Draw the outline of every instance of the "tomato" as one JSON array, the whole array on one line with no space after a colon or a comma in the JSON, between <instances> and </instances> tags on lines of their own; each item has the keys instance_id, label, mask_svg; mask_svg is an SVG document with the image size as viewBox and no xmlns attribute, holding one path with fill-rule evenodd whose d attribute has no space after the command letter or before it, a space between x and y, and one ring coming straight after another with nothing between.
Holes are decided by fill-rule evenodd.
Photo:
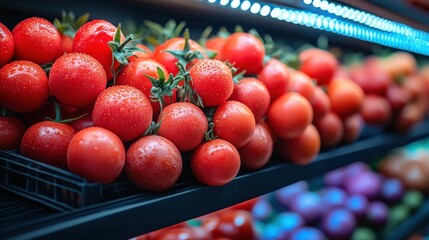
<instances>
[{"instance_id":1,"label":"tomato","mask_svg":"<svg viewBox=\"0 0 429 240\"><path fill-rule=\"evenodd\" d=\"M371 66L353 68L350 70L351 78L356 83L361 87L365 94L375 94L379 95L384 96L388 88L392 83L392 79L390 75L382 68L375 65L369 65Z\"/></svg>"},{"instance_id":2,"label":"tomato","mask_svg":"<svg viewBox=\"0 0 429 240\"><path fill-rule=\"evenodd\" d=\"M136 47L144 51L138 51L134 52L134 55L132 56L127 60L132 61L133 61L137 59L149 59L153 58L153 53L150 48L143 44L140 43L136 44Z\"/></svg>"},{"instance_id":3,"label":"tomato","mask_svg":"<svg viewBox=\"0 0 429 240\"><path fill-rule=\"evenodd\" d=\"M331 109L331 104L328 95L319 87L315 87L313 97L310 102L312 106L313 112L313 122L319 120L325 116Z\"/></svg>"},{"instance_id":4,"label":"tomato","mask_svg":"<svg viewBox=\"0 0 429 240\"><path fill-rule=\"evenodd\" d=\"M102 127L114 132L123 141L131 141L136 139L144 133L144 131L151 125L153 111L149 101L141 91L131 86L125 85L118 85L107 88L99 95L95 103L92 114L93 121L95 126Z\"/></svg>"},{"instance_id":5,"label":"tomato","mask_svg":"<svg viewBox=\"0 0 429 240\"><path fill-rule=\"evenodd\" d=\"M414 103L409 103L403 108L395 118L394 120L393 127L394 129L400 132L405 132L409 130L422 119L422 112L418 105Z\"/></svg>"},{"instance_id":6,"label":"tomato","mask_svg":"<svg viewBox=\"0 0 429 240\"><path fill-rule=\"evenodd\" d=\"M286 65L275 58L271 58L263 67L261 71L260 71L258 75L258 79L266 86L269 92L271 97L271 102L286 92L290 77L289 71Z\"/></svg>"},{"instance_id":7,"label":"tomato","mask_svg":"<svg viewBox=\"0 0 429 240\"><path fill-rule=\"evenodd\" d=\"M203 105L207 107L216 106L223 103L230 97L232 93L234 88L234 84L231 71L225 63L218 60L210 59L201 60L196 63L191 68L189 72L192 79L191 85L197 94L201 97Z\"/></svg>"},{"instance_id":8,"label":"tomato","mask_svg":"<svg viewBox=\"0 0 429 240\"><path fill-rule=\"evenodd\" d=\"M407 76L412 74L416 72L417 68L417 62L415 58L411 53L398 51L394 53L390 56L382 61L383 65L382 66L386 69L384 70L388 71L393 78L397 78L403 76Z\"/></svg>"},{"instance_id":9,"label":"tomato","mask_svg":"<svg viewBox=\"0 0 429 240\"><path fill-rule=\"evenodd\" d=\"M0 105L14 112L29 112L34 111L41 107L44 104L48 97L48 79L42 68L36 64L32 62L21 60L23 61L15 61L3 66L0 70Z\"/></svg>"},{"instance_id":10,"label":"tomato","mask_svg":"<svg viewBox=\"0 0 429 240\"><path fill-rule=\"evenodd\" d=\"M253 220L251 215L249 211L229 209L219 213L217 216L213 217L204 223L202 227L210 231L214 239L220 238L224 238L238 240L249 240L256 239L255 233L253 229Z\"/></svg>"},{"instance_id":11,"label":"tomato","mask_svg":"<svg viewBox=\"0 0 429 240\"><path fill-rule=\"evenodd\" d=\"M418 75L414 75L404 78L403 84L403 87L408 90L411 95L411 100L415 100L419 98L424 95L425 95L425 84L423 79Z\"/></svg>"},{"instance_id":12,"label":"tomato","mask_svg":"<svg viewBox=\"0 0 429 240\"><path fill-rule=\"evenodd\" d=\"M116 79L116 85L127 85L132 86L138 89L149 99L151 99L151 90L153 85L149 78L146 77L146 75L157 79L159 78L157 70L158 66L161 69L165 76L165 80L169 79L168 78L168 73L162 65L154 60L146 58L139 58L130 62L118 75ZM160 106L159 102L155 101L150 101L151 105L153 109L153 120L156 120L160 112ZM173 91L173 95L171 99L168 96L164 97L164 100L167 105L173 103L176 95L176 91Z\"/></svg>"},{"instance_id":13,"label":"tomato","mask_svg":"<svg viewBox=\"0 0 429 240\"><path fill-rule=\"evenodd\" d=\"M73 52L72 48L73 44L73 38L68 35L62 34L61 35L61 52L64 54L68 53L72 53Z\"/></svg>"},{"instance_id":14,"label":"tomato","mask_svg":"<svg viewBox=\"0 0 429 240\"><path fill-rule=\"evenodd\" d=\"M157 121L160 125L157 134L169 140L182 152L192 150L201 144L208 129L208 121L202 110L195 105L187 102L178 102L170 105L163 109Z\"/></svg>"},{"instance_id":15,"label":"tomato","mask_svg":"<svg viewBox=\"0 0 429 240\"><path fill-rule=\"evenodd\" d=\"M391 84L388 88L386 94L386 98L389 102L393 112L398 112L402 110L406 104L410 102L412 97L409 89L408 89L401 85L395 84Z\"/></svg>"},{"instance_id":16,"label":"tomato","mask_svg":"<svg viewBox=\"0 0 429 240\"><path fill-rule=\"evenodd\" d=\"M173 143L164 137L153 135L144 137L138 140L131 145L126 154L125 171L129 180L139 189L158 192L160 191L164 191L170 188L177 182L182 170L182 158L179 151Z\"/></svg>"},{"instance_id":17,"label":"tomato","mask_svg":"<svg viewBox=\"0 0 429 240\"><path fill-rule=\"evenodd\" d=\"M245 169L252 170L256 170L266 165L270 158L272 154L273 148L273 141L268 131L260 124L256 124L256 126L252 137L248 143L242 147L238 149L240 155L241 161L241 166Z\"/></svg>"},{"instance_id":18,"label":"tomato","mask_svg":"<svg viewBox=\"0 0 429 240\"><path fill-rule=\"evenodd\" d=\"M26 60L31 61L37 64L43 64L55 61L62 53L61 48L61 38L60 34L56 28L52 23L45 19L37 17L33 17L25 19L17 24L12 30L15 46L14 58L20 60Z\"/></svg>"},{"instance_id":19,"label":"tomato","mask_svg":"<svg viewBox=\"0 0 429 240\"><path fill-rule=\"evenodd\" d=\"M125 163L125 149L119 137L112 132L106 129L97 127L89 127L77 132L71 140L67 150L67 165L70 171L87 179L91 182L99 182L103 184L107 184L113 182L119 175L121 173Z\"/></svg>"},{"instance_id":20,"label":"tomato","mask_svg":"<svg viewBox=\"0 0 429 240\"><path fill-rule=\"evenodd\" d=\"M300 94L308 100L311 101L314 97L314 90L316 86L315 86L310 78L304 73L295 70L291 76L287 89L288 92L295 92Z\"/></svg>"},{"instance_id":21,"label":"tomato","mask_svg":"<svg viewBox=\"0 0 429 240\"><path fill-rule=\"evenodd\" d=\"M316 79L318 85L328 85L337 70L338 66L338 62L334 55L327 51L320 49L315 48L311 48L301 52L299 55L299 59L301 63L299 70L307 74L311 78Z\"/></svg>"},{"instance_id":22,"label":"tomato","mask_svg":"<svg viewBox=\"0 0 429 240\"><path fill-rule=\"evenodd\" d=\"M76 130L74 131L79 131L85 128L92 127L94 126L94 123L92 119L92 108L89 108L85 109L80 109L76 110L70 114L69 118L79 118L69 123L69 125L73 127Z\"/></svg>"},{"instance_id":23,"label":"tomato","mask_svg":"<svg viewBox=\"0 0 429 240\"><path fill-rule=\"evenodd\" d=\"M0 150L8 150L19 149L21 141L22 138L26 129L24 124L18 119L14 117L4 117L0 116Z\"/></svg>"},{"instance_id":24,"label":"tomato","mask_svg":"<svg viewBox=\"0 0 429 240\"><path fill-rule=\"evenodd\" d=\"M113 40L117 29L113 24L105 20L100 20L96 19L88 22L78 29L74 38L73 45L73 52L85 53L95 58L103 67L105 71L108 80L112 78L111 65L114 60L112 57L112 52L108 45L108 42ZM115 70L119 65L119 63L115 61ZM122 40L125 38L121 35Z\"/></svg>"},{"instance_id":25,"label":"tomato","mask_svg":"<svg viewBox=\"0 0 429 240\"><path fill-rule=\"evenodd\" d=\"M383 97L376 95L367 95L364 99L362 108L360 113L362 117L367 124L379 125L382 126L390 122L392 115L392 111L389 103L387 99Z\"/></svg>"},{"instance_id":26,"label":"tomato","mask_svg":"<svg viewBox=\"0 0 429 240\"><path fill-rule=\"evenodd\" d=\"M227 184L235 178L240 168L240 157L236 148L230 142L220 139L216 139L211 141L203 143L197 148L194 151L191 156L191 168L192 172L198 181L204 184L212 186L219 186Z\"/></svg>"},{"instance_id":27,"label":"tomato","mask_svg":"<svg viewBox=\"0 0 429 240\"><path fill-rule=\"evenodd\" d=\"M297 93L286 93L274 101L271 105L268 111L268 124L275 135L279 138L286 139L290 139L295 138L302 134L302 133L312 121L313 113L311 105L306 98Z\"/></svg>"},{"instance_id":28,"label":"tomato","mask_svg":"<svg viewBox=\"0 0 429 240\"><path fill-rule=\"evenodd\" d=\"M36 160L65 169L67 168L67 149L70 142L75 133L75 130L67 124L49 121L43 121L34 125L27 129L21 141L20 152L23 155Z\"/></svg>"},{"instance_id":29,"label":"tomato","mask_svg":"<svg viewBox=\"0 0 429 240\"><path fill-rule=\"evenodd\" d=\"M329 112L323 117L314 123L314 124L318 131L320 136L321 142L321 147L325 149L332 148L336 146L342 141L344 134L344 129L343 124L340 118L335 114L331 112Z\"/></svg>"},{"instance_id":30,"label":"tomato","mask_svg":"<svg viewBox=\"0 0 429 240\"><path fill-rule=\"evenodd\" d=\"M355 114L343 120L344 131L343 142L347 144L356 141L359 137L361 133L364 126L363 120L360 115L361 114Z\"/></svg>"},{"instance_id":31,"label":"tomato","mask_svg":"<svg viewBox=\"0 0 429 240\"><path fill-rule=\"evenodd\" d=\"M98 95L105 89L107 80L103 67L96 59L86 54L80 53L69 53L71 54L66 54L57 59L52 66L49 76L49 87L51 92L60 103L69 106L77 108L84 108L93 105Z\"/></svg>"},{"instance_id":32,"label":"tomato","mask_svg":"<svg viewBox=\"0 0 429 240\"><path fill-rule=\"evenodd\" d=\"M155 240L211 240L213 239L210 233L199 227L179 227L177 228L171 228L164 230L153 239Z\"/></svg>"},{"instance_id":33,"label":"tomato","mask_svg":"<svg viewBox=\"0 0 429 240\"><path fill-rule=\"evenodd\" d=\"M230 100L218 106L214 114L213 118L214 126L213 130L215 135L216 136L229 142L233 145L238 148L244 146L248 142L249 142L253 134L255 127L255 118L251 110L247 106L240 102L232 100Z\"/></svg>"},{"instance_id":34,"label":"tomato","mask_svg":"<svg viewBox=\"0 0 429 240\"><path fill-rule=\"evenodd\" d=\"M255 122L259 122L268 110L270 103L270 94L268 90L264 84L256 78L248 77L250 78L244 78L240 80L239 84L235 84L233 92L229 99L230 100L235 100L243 103L250 108L255 118Z\"/></svg>"},{"instance_id":35,"label":"tomato","mask_svg":"<svg viewBox=\"0 0 429 240\"><path fill-rule=\"evenodd\" d=\"M220 60L222 59L221 55L222 49L226 41L226 38L222 37L212 37L207 40L205 44L205 48L216 53L217 54L215 58L216 59Z\"/></svg>"},{"instance_id":36,"label":"tomato","mask_svg":"<svg viewBox=\"0 0 429 240\"><path fill-rule=\"evenodd\" d=\"M2 23L0 21L0 68L6 64L9 63L12 58L14 54L15 46L13 36L9 29Z\"/></svg>"},{"instance_id":37,"label":"tomato","mask_svg":"<svg viewBox=\"0 0 429 240\"><path fill-rule=\"evenodd\" d=\"M341 118L345 118L349 116L353 115L359 112L361 108L363 103L364 93L360 86L350 80L346 79L334 79L328 86L327 93L331 103L331 110L337 114Z\"/></svg>"},{"instance_id":38,"label":"tomato","mask_svg":"<svg viewBox=\"0 0 429 240\"><path fill-rule=\"evenodd\" d=\"M166 50L183 50L185 45L185 39L180 37L176 37L168 40L165 42L157 46L154 50L153 55L153 59L161 64L166 67L167 72L171 73L176 76L179 70L176 65L178 59L173 55ZM190 39L189 38L190 51L198 51L206 58L205 52L203 48L196 42Z\"/></svg>"},{"instance_id":39,"label":"tomato","mask_svg":"<svg viewBox=\"0 0 429 240\"><path fill-rule=\"evenodd\" d=\"M310 124L305 129L298 137L292 139L284 140L280 140L276 141L275 148L276 153L281 157L286 159L296 164L303 165L307 164L314 160L317 156L320 150L321 140L318 131L314 125Z\"/></svg>"},{"instance_id":40,"label":"tomato","mask_svg":"<svg viewBox=\"0 0 429 240\"><path fill-rule=\"evenodd\" d=\"M220 54L223 61L228 61L236 67L238 72L245 71L246 74L258 74L262 70L263 64L263 59L265 55L265 49L263 43L258 38L254 36L249 33L241 32L237 32L230 35L226 40Z\"/></svg>"}]
</instances>

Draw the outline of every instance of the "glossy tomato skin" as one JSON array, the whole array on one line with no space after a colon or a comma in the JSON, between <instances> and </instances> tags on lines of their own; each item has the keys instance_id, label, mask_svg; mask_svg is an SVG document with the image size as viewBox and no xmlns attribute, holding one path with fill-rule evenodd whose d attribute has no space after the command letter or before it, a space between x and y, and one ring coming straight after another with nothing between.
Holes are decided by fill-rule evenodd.
<instances>
[{"instance_id":1,"label":"glossy tomato skin","mask_svg":"<svg viewBox=\"0 0 429 240\"><path fill-rule=\"evenodd\" d=\"M307 164L314 160L317 156L320 150L321 145L321 141L319 133L314 125L310 124L306 128L302 134L295 138L287 140L277 140L275 146L275 150L279 156L284 158L296 164L303 165Z\"/></svg>"},{"instance_id":2,"label":"glossy tomato skin","mask_svg":"<svg viewBox=\"0 0 429 240\"><path fill-rule=\"evenodd\" d=\"M270 158L272 154L273 148L273 141L267 129L260 124L256 124L256 126L252 137L248 143L242 147L237 149L240 155L242 168L250 170L256 170L266 165Z\"/></svg>"},{"instance_id":3,"label":"glossy tomato skin","mask_svg":"<svg viewBox=\"0 0 429 240\"><path fill-rule=\"evenodd\" d=\"M212 37L207 40L205 44L206 49L207 49L216 53L215 59L221 60L222 58L221 54L222 50L223 47L226 41L226 38L222 37Z\"/></svg>"},{"instance_id":4,"label":"glossy tomato skin","mask_svg":"<svg viewBox=\"0 0 429 240\"><path fill-rule=\"evenodd\" d=\"M103 67L105 71L108 80L112 78L111 67L113 59L111 50L108 45L108 42L113 40L115 33L117 29L113 24L105 20L96 19L88 22L78 29L74 38L73 45L73 52L78 52L87 54L95 58ZM115 70L119 65L115 60ZM121 34L122 40L125 39Z\"/></svg>"},{"instance_id":5,"label":"glossy tomato skin","mask_svg":"<svg viewBox=\"0 0 429 240\"><path fill-rule=\"evenodd\" d=\"M234 88L234 84L231 71L225 63L218 60L207 59L198 61L191 67L190 71L190 75L192 79L192 87L195 91L201 98L204 106L209 107L216 106L223 103L230 97L232 93Z\"/></svg>"},{"instance_id":6,"label":"glossy tomato skin","mask_svg":"<svg viewBox=\"0 0 429 240\"><path fill-rule=\"evenodd\" d=\"M214 239L222 238L222 239L247 240L252 240L256 239L255 233L253 229L253 220L250 212L242 210L229 209L221 212L204 223L202 227L210 231Z\"/></svg>"},{"instance_id":7,"label":"glossy tomato skin","mask_svg":"<svg viewBox=\"0 0 429 240\"><path fill-rule=\"evenodd\" d=\"M153 58L153 53L151 49L145 45L140 43L136 44L136 47L144 51L138 51L134 52L134 55L132 56L127 60L132 61L133 61L137 59L149 59Z\"/></svg>"},{"instance_id":8,"label":"glossy tomato skin","mask_svg":"<svg viewBox=\"0 0 429 240\"><path fill-rule=\"evenodd\" d=\"M270 103L270 95L268 90L264 84L256 78L249 77L241 79L239 84L235 84L233 92L229 99L230 100L235 100L243 103L251 109L253 114L255 117L255 121L259 122L268 110Z\"/></svg>"},{"instance_id":9,"label":"glossy tomato skin","mask_svg":"<svg viewBox=\"0 0 429 240\"><path fill-rule=\"evenodd\" d=\"M14 58L20 60L26 60L31 61L37 64L43 64L55 61L62 53L61 50L61 35L52 23L45 19L36 17L35 17L25 19L16 25L12 30L15 46Z\"/></svg>"},{"instance_id":10,"label":"glossy tomato skin","mask_svg":"<svg viewBox=\"0 0 429 240\"><path fill-rule=\"evenodd\" d=\"M168 80L168 73L164 66L154 60L142 57L130 62L118 75L116 79L116 85L127 85L132 86L138 89L150 100L151 98L151 90L153 85L150 80L146 75L150 76L154 78L159 78L157 71L158 66L161 69L165 76L166 80ZM160 104L154 101L150 101L151 105L153 109L153 120L156 120L160 112ZM167 105L173 103L176 96L176 90L174 90L172 98L164 97L164 101L165 101Z\"/></svg>"},{"instance_id":11,"label":"glossy tomato skin","mask_svg":"<svg viewBox=\"0 0 429 240\"><path fill-rule=\"evenodd\" d=\"M331 104L328 95L319 87L315 87L313 97L310 102L312 106L313 112L313 122L318 120L324 117L331 109Z\"/></svg>"},{"instance_id":12,"label":"glossy tomato skin","mask_svg":"<svg viewBox=\"0 0 429 240\"><path fill-rule=\"evenodd\" d=\"M24 124L18 119L14 117L4 117L0 116L0 150L10 150L19 149L21 141L26 129Z\"/></svg>"},{"instance_id":13,"label":"glossy tomato skin","mask_svg":"<svg viewBox=\"0 0 429 240\"><path fill-rule=\"evenodd\" d=\"M272 58L263 66L262 70L258 73L258 78L267 88L270 94L271 102L286 92L289 83L290 77L290 73L286 65L278 60L274 58Z\"/></svg>"},{"instance_id":14,"label":"glossy tomato skin","mask_svg":"<svg viewBox=\"0 0 429 240\"><path fill-rule=\"evenodd\" d=\"M295 92L300 94L308 100L311 101L314 97L314 92L315 86L309 76L302 72L296 71L291 75L291 77L289 83L287 87L288 92Z\"/></svg>"},{"instance_id":15,"label":"glossy tomato skin","mask_svg":"<svg viewBox=\"0 0 429 240\"><path fill-rule=\"evenodd\" d=\"M275 135L279 138L286 139L290 139L295 138L302 134L302 133L312 121L313 117L313 113L311 105L307 99L297 93L286 93L281 96L272 103L268 111L268 124Z\"/></svg>"},{"instance_id":16,"label":"glossy tomato skin","mask_svg":"<svg viewBox=\"0 0 429 240\"><path fill-rule=\"evenodd\" d=\"M99 95L94 105L92 116L95 126L102 127L114 132L123 141L131 141L136 139L151 125L153 111L149 101L141 91L131 86L125 85L118 85L107 88Z\"/></svg>"},{"instance_id":17,"label":"glossy tomato skin","mask_svg":"<svg viewBox=\"0 0 429 240\"><path fill-rule=\"evenodd\" d=\"M12 62L4 66L0 70L0 105L14 112L22 113L34 111L43 106L48 97L48 79L42 68L36 64L32 62L22 60Z\"/></svg>"},{"instance_id":18,"label":"glossy tomato skin","mask_svg":"<svg viewBox=\"0 0 429 240\"><path fill-rule=\"evenodd\" d=\"M112 182L120 175L125 163L125 149L119 137L112 132L106 129L97 127L90 127L77 132L71 140L67 150L67 166L70 171L87 179L91 182L99 182L103 184L107 184Z\"/></svg>"},{"instance_id":19,"label":"glossy tomato skin","mask_svg":"<svg viewBox=\"0 0 429 240\"><path fill-rule=\"evenodd\" d=\"M233 145L238 148L244 146L251 138L253 134L256 125L254 116L251 110L244 104L238 101L230 100L218 106L214 114L213 118L214 126L213 128L215 136L216 136L229 142Z\"/></svg>"},{"instance_id":20,"label":"glossy tomato skin","mask_svg":"<svg viewBox=\"0 0 429 240\"><path fill-rule=\"evenodd\" d=\"M178 102L170 105L163 109L157 121L160 125L157 134L170 140L182 153L194 149L201 144L208 129L208 121L202 110L195 105L187 102Z\"/></svg>"},{"instance_id":21,"label":"glossy tomato skin","mask_svg":"<svg viewBox=\"0 0 429 240\"><path fill-rule=\"evenodd\" d=\"M185 39L180 37L175 37L177 38L172 38L161 44L156 47L153 52L153 59L162 64L166 68L167 72L171 73L176 76L179 70L176 65L177 61L178 61L176 57L170 53L165 50L183 50L185 43ZM190 39L189 38L190 51L198 51L202 53L205 59L206 57L205 52L203 48L196 42Z\"/></svg>"},{"instance_id":22,"label":"glossy tomato skin","mask_svg":"<svg viewBox=\"0 0 429 240\"><path fill-rule=\"evenodd\" d=\"M314 123L314 124L318 131L320 136L321 142L321 147L325 149L333 148L334 147L338 145L342 140L344 136L344 129L342 121L335 113L330 112L325 115L325 116Z\"/></svg>"},{"instance_id":23,"label":"glossy tomato skin","mask_svg":"<svg viewBox=\"0 0 429 240\"><path fill-rule=\"evenodd\" d=\"M191 160L191 168L192 172L199 182L212 186L220 186L229 183L237 174L240 168L240 157L236 148L230 143L221 139L217 139L203 143L192 153Z\"/></svg>"},{"instance_id":24,"label":"glossy tomato skin","mask_svg":"<svg viewBox=\"0 0 429 240\"><path fill-rule=\"evenodd\" d=\"M361 109L363 102L364 97L364 93L360 86L350 80L346 79L333 79L328 86L327 93L331 103L331 110L337 114L341 118L345 118L352 115L358 113Z\"/></svg>"},{"instance_id":25,"label":"glossy tomato skin","mask_svg":"<svg viewBox=\"0 0 429 240\"><path fill-rule=\"evenodd\" d=\"M15 46L13 36L9 29L2 23L0 21L0 68L6 64L9 63L12 58L14 54Z\"/></svg>"},{"instance_id":26,"label":"glossy tomato skin","mask_svg":"<svg viewBox=\"0 0 429 240\"><path fill-rule=\"evenodd\" d=\"M36 124L27 129L22 139L20 150L21 154L30 158L65 169L67 168L67 149L70 142L76 131L69 125L61 123L49 121L45 121Z\"/></svg>"},{"instance_id":27,"label":"glossy tomato skin","mask_svg":"<svg viewBox=\"0 0 429 240\"><path fill-rule=\"evenodd\" d=\"M167 139L163 137L155 135L151 135L139 139L131 145L126 154L125 171L129 180L137 187L140 189L150 191L164 191L172 187L177 182L182 170L182 158L179 151L173 143Z\"/></svg>"},{"instance_id":28,"label":"glossy tomato skin","mask_svg":"<svg viewBox=\"0 0 429 240\"><path fill-rule=\"evenodd\" d=\"M320 49L315 48L311 48L301 52L299 55L299 60L301 61L300 70L310 76L310 78L316 79L318 85L328 85L337 70L338 66L338 62L334 55L327 51Z\"/></svg>"},{"instance_id":29,"label":"glossy tomato skin","mask_svg":"<svg viewBox=\"0 0 429 240\"><path fill-rule=\"evenodd\" d=\"M94 58L83 53L69 53L71 54L66 54L57 59L52 66L49 76L49 88L51 92L60 103L75 108L84 108L93 105L99 94L105 89L107 80L106 75L101 64Z\"/></svg>"},{"instance_id":30,"label":"glossy tomato skin","mask_svg":"<svg viewBox=\"0 0 429 240\"><path fill-rule=\"evenodd\" d=\"M249 33L241 32L237 32L230 35L226 40L223 47L220 55L223 61L228 61L236 67L238 72L246 71L246 74L258 74L261 70L263 66L263 59L265 55L265 49L263 44L258 38L254 36Z\"/></svg>"}]
</instances>

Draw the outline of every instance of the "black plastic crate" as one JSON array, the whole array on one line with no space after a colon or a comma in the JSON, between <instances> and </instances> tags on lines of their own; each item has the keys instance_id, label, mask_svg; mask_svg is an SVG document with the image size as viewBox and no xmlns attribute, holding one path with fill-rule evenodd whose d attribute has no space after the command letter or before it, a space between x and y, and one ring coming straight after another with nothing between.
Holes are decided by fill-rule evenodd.
<instances>
[{"instance_id":1,"label":"black plastic crate","mask_svg":"<svg viewBox=\"0 0 429 240\"><path fill-rule=\"evenodd\" d=\"M111 184L103 185L100 183L90 183L84 178L65 170L25 157L14 151L0 151L0 187L7 190L60 211L65 211L82 207L121 197L137 191L126 179L121 179Z\"/></svg>"}]
</instances>

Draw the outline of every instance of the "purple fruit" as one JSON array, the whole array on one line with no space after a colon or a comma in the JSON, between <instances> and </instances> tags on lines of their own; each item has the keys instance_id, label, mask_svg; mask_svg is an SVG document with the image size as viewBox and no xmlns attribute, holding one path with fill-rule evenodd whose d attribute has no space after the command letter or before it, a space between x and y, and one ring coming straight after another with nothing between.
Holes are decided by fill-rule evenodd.
<instances>
[{"instance_id":1,"label":"purple fruit","mask_svg":"<svg viewBox=\"0 0 429 240\"><path fill-rule=\"evenodd\" d=\"M331 239L335 240L340 239L338 240L349 239L357 226L355 217L353 213L349 209L345 208L336 208L333 209L323 216L321 224L322 224L322 229L327 236Z\"/></svg>"},{"instance_id":2,"label":"purple fruit","mask_svg":"<svg viewBox=\"0 0 429 240\"><path fill-rule=\"evenodd\" d=\"M280 189L275 192L275 197L278 202L284 207L288 207L291 200L294 197L298 194L308 190L308 183L305 181L300 181Z\"/></svg>"},{"instance_id":3,"label":"purple fruit","mask_svg":"<svg viewBox=\"0 0 429 240\"><path fill-rule=\"evenodd\" d=\"M404 186L400 180L398 179L392 178L388 178L390 179L386 179L382 182L380 195L382 199L386 202L390 204L394 204L399 202L401 200L405 190Z\"/></svg>"},{"instance_id":4,"label":"purple fruit","mask_svg":"<svg viewBox=\"0 0 429 240\"><path fill-rule=\"evenodd\" d=\"M297 229L304 226L305 222L304 218L300 215L294 212L283 212L278 215L274 221L279 226L282 231L282 237L285 239L289 239L292 232Z\"/></svg>"},{"instance_id":5,"label":"purple fruit","mask_svg":"<svg viewBox=\"0 0 429 240\"><path fill-rule=\"evenodd\" d=\"M265 199L261 198L253 207L251 212L254 219L261 221L265 221L268 220L273 213L273 209L270 203Z\"/></svg>"},{"instance_id":6,"label":"purple fruit","mask_svg":"<svg viewBox=\"0 0 429 240\"><path fill-rule=\"evenodd\" d=\"M346 201L346 207L353 212L357 219L358 220L364 220L365 216L366 218L367 209L369 202L367 198L361 195L350 195Z\"/></svg>"},{"instance_id":7,"label":"purple fruit","mask_svg":"<svg viewBox=\"0 0 429 240\"><path fill-rule=\"evenodd\" d=\"M369 199L375 199L378 195L380 191L381 187L381 181L377 174L373 172L367 171L363 171L361 172L356 174L348 178L347 179L345 183L345 189L350 195L357 194L362 195L368 198Z\"/></svg>"},{"instance_id":8,"label":"purple fruit","mask_svg":"<svg viewBox=\"0 0 429 240\"><path fill-rule=\"evenodd\" d=\"M388 206L384 203L379 201L374 201L369 204L367 211L367 219L370 224L374 226L379 227L383 226L387 222L388 218L389 210Z\"/></svg>"},{"instance_id":9,"label":"purple fruit","mask_svg":"<svg viewBox=\"0 0 429 240\"><path fill-rule=\"evenodd\" d=\"M325 186L331 187L329 186L336 187L342 187L344 184L345 176L346 178L345 172L343 168L339 168L329 172L324 175L323 179Z\"/></svg>"},{"instance_id":10,"label":"purple fruit","mask_svg":"<svg viewBox=\"0 0 429 240\"><path fill-rule=\"evenodd\" d=\"M323 232L316 228L312 227L302 227L293 232L290 237L290 240L323 240L327 239Z\"/></svg>"},{"instance_id":11,"label":"purple fruit","mask_svg":"<svg viewBox=\"0 0 429 240\"><path fill-rule=\"evenodd\" d=\"M321 199L324 212L334 207L344 207L347 199L347 193L343 190L337 187L329 187L321 191Z\"/></svg>"},{"instance_id":12,"label":"purple fruit","mask_svg":"<svg viewBox=\"0 0 429 240\"><path fill-rule=\"evenodd\" d=\"M352 177L355 175L363 172L367 172L371 170L370 169L369 167L366 163L360 162L355 162L345 167L344 168L344 173L347 179L348 178Z\"/></svg>"},{"instance_id":13,"label":"purple fruit","mask_svg":"<svg viewBox=\"0 0 429 240\"><path fill-rule=\"evenodd\" d=\"M306 223L310 224L316 221L320 216L322 208L321 207L321 200L318 194L317 194L313 192L303 192L292 198L292 199L289 205L289 209L299 214L305 219Z\"/></svg>"}]
</instances>

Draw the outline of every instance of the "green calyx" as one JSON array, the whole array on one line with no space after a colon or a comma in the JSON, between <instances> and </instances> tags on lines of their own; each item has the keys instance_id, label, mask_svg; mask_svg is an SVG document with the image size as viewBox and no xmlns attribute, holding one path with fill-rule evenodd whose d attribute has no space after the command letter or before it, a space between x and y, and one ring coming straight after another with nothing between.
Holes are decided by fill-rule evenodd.
<instances>
[{"instance_id":1,"label":"green calyx","mask_svg":"<svg viewBox=\"0 0 429 240\"><path fill-rule=\"evenodd\" d=\"M162 111L163 107L167 104L165 101L166 96L170 98L170 99L173 97L174 89L176 89L178 85L181 82L182 78L181 76L172 77L174 76L171 74L169 75L167 81L165 75L161 68L157 66L157 70L158 78L155 78L151 76L145 74L146 77L151 81L152 85L152 87L150 91L151 95L151 101L158 102L160 105L160 111Z\"/></svg>"},{"instance_id":2,"label":"green calyx","mask_svg":"<svg viewBox=\"0 0 429 240\"><path fill-rule=\"evenodd\" d=\"M200 107L204 107L203 103L201 98L192 87L192 79L188 71L187 72L184 66L184 65L177 61L176 66L178 67L179 71L178 75L176 77L178 78L179 84L182 80L183 82L183 86L177 85L178 90L177 92L178 100L181 102L190 102Z\"/></svg>"},{"instance_id":3,"label":"green calyx","mask_svg":"<svg viewBox=\"0 0 429 240\"><path fill-rule=\"evenodd\" d=\"M218 137L214 135L214 129L213 131L214 125L214 123L213 122L209 122L208 126L208 130L205 134L205 138L204 136L206 142L209 141L211 141L217 138Z\"/></svg>"},{"instance_id":4,"label":"green calyx","mask_svg":"<svg viewBox=\"0 0 429 240\"><path fill-rule=\"evenodd\" d=\"M165 50L165 52L167 52L171 54L176 57L176 58L182 65L186 67L188 63L195 59L204 59L204 55L202 52L195 50L191 50L189 42L189 31L190 30L186 29L183 37L185 41L184 47L183 50Z\"/></svg>"},{"instance_id":5,"label":"green calyx","mask_svg":"<svg viewBox=\"0 0 429 240\"><path fill-rule=\"evenodd\" d=\"M161 121L157 123L154 121L152 121L150 125L145 131L143 134L143 136L155 135L158 131L161 125Z\"/></svg>"},{"instance_id":6,"label":"green calyx","mask_svg":"<svg viewBox=\"0 0 429 240\"><path fill-rule=\"evenodd\" d=\"M73 12L68 12L62 11L61 14L61 20L57 19L56 18L53 22L54 26L56 27L61 34L69 36L72 38L74 38L76 31L88 21L90 14L86 13L82 15L76 19L76 18Z\"/></svg>"},{"instance_id":7,"label":"green calyx","mask_svg":"<svg viewBox=\"0 0 429 240\"><path fill-rule=\"evenodd\" d=\"M150 46L155 47L168 40L169 39L180 36L186 24L185 22L176 23L175 21L171 19L163 26L157 23L150 21L144 21L143 24L145 26L142 30L142 40Z\"/></svg>"},{"instance_id":8,"label":"green calyx","mask_svg":"<svg viewBox=\"0 0 429 240\"><path fill-rule=\"evenodd\" d=\"M62 112L61 106L54 97L49 97L49 101L54 104L55 114L55 118L53 119L49 117L46 117L45 120L47 120L60 123L64 123L66 124L72 122L81 118L89 114L84 114L79 116L75 118L66 119L62 119L61 110Z\"/></svg>"}]
</instances>

